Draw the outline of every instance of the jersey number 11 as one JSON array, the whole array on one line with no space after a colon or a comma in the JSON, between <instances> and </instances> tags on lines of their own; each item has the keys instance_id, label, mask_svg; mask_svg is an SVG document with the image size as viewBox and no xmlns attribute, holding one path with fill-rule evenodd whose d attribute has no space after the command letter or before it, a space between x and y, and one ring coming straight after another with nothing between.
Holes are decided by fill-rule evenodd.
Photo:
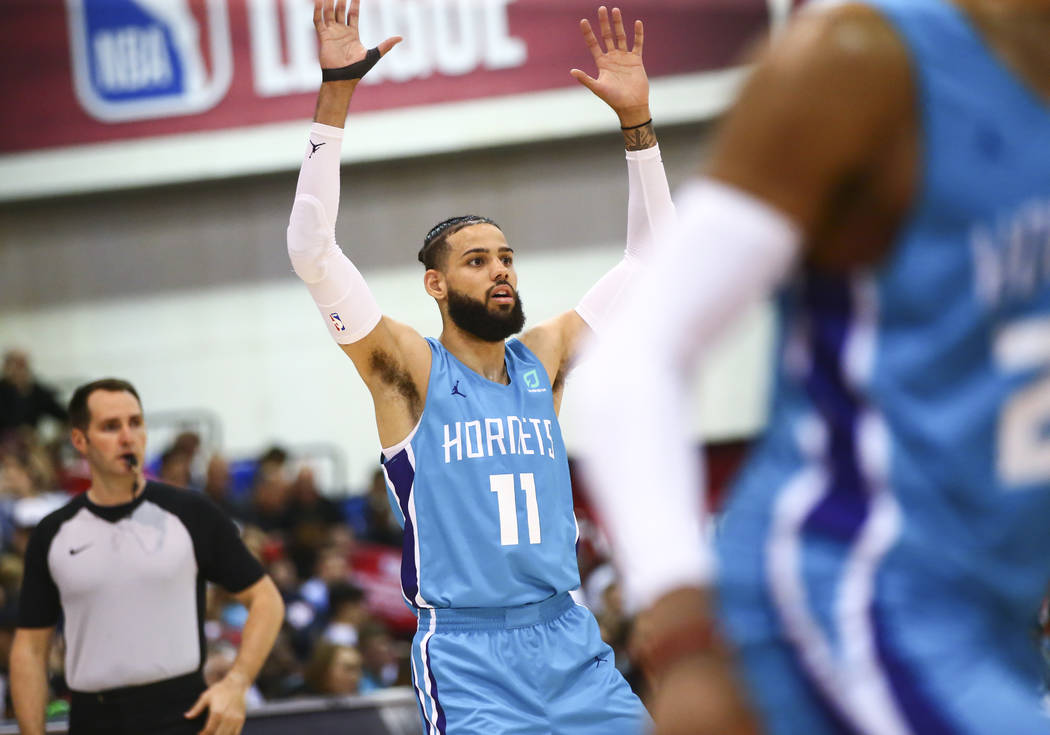
<instances>
[{"instance_id":1,"label":"jersey number 11","mask_svg":"<svg viewBox=\"0 0 1050 735\"><path fill-rule=\"evenodd\" d=\"M515 545L519 543L518 523L516 501L515 475L511 474L490 475L490 490L497 495L500 524L500 539L503 546ZM539 544L541 540L540 525L534 477L532 473L522 473L518 475L526 500L526 511L530 544Z\"/></svg>"}]
</instances>

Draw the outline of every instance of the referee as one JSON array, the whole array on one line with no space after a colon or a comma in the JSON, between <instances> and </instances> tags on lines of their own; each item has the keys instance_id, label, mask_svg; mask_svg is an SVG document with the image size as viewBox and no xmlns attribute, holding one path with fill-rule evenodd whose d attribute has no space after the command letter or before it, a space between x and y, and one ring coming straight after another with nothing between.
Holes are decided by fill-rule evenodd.
<instances>
[{"instance_id":1,"label":"referee","mask_svg":"<svg viewBox=\"0 0 1050 735\"><path fill-rule=\"evenodd\" d=\"M22 735L43 735L47 692L46 661L53 632L61 619L66 645L65 674L73 694L70 715L70 735L190 735L237 735L244 724L246 692L270 650L283 618L283 604L276 587L244 546L233 523L205 496L144 479L141 470L147 434L138 395L130 382L105 378L77 388L69 404L72 442L91 467L92 483L88 491L40 521L27 548L17 629L11 655L11 694ZM231 592L249 611L238 656L229 674L206 690L201 674L205 647L203 625L205 580L215 582Z\"/></svg>"}]
</instances>

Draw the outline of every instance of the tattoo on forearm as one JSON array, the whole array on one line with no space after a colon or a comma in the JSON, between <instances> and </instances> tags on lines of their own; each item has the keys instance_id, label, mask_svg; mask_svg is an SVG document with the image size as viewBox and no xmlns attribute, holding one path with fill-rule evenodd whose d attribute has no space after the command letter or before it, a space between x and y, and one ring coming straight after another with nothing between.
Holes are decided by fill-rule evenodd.
<instances>
[{"instance_id":1,"label":"tattoo on forearm","mask_svg":"<svg viewBox=\"0 0 1050 735\"><path fill-rule=\"evenodd\" d=\"M622 131L626 151L632 151L643 150L655 146L657 142L652 123L651 122L641 127Z\"/></svg>"}]
</instances>

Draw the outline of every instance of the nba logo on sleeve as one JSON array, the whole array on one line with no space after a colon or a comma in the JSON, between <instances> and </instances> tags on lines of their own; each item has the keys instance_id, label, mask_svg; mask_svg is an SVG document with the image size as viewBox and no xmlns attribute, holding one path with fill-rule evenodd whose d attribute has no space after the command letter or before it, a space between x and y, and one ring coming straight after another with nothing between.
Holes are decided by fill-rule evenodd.
<instances>
[{"instance_id":1,"label":"nba logo on sleeve","mask_svg":"<svg viewBox=\"0 0 1050 735\"><path fill-rule=\"evenodd\" d=\"M69 17L73 74L77 96L82 106L93 117L104 122L119 122L197 113L215 106L226 93L232 78L232 51L226 0L66 0Z\"/></svg>"},{"instance_id":2,"label":"nba logo on sleeve","mask_svg":"<svg viewBox=\"0 0 1050 735\"><path fill-rule=\"evenodd\" d=\"M336 312L331 312L329 316L333 329L337 332L345 332L347 327L342 323L340 315Z\"/></svg>"}]
</instances>

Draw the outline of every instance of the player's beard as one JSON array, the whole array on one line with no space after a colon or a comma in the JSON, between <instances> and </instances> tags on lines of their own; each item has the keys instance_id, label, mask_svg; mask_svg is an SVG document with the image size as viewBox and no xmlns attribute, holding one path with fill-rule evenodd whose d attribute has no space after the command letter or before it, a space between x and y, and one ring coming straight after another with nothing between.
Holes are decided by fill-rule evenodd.
<instances>
[{"instance_id":1,"label":"player's beard","mask_svg":"<svg viewBox=\"0 0 1050 735\"><path fill-rule=\"evenodd\" d=\"M485 301L472 298L468 295L450 288L448 294L448 312L451 319L457 327L481 340L489 342L499 342L514 334L520 332L525 322L522 303L520 295L514 290L514 305L509 311L494 311L488 308L487 303L488 293Z\"/></svg>"}]
</instances>

